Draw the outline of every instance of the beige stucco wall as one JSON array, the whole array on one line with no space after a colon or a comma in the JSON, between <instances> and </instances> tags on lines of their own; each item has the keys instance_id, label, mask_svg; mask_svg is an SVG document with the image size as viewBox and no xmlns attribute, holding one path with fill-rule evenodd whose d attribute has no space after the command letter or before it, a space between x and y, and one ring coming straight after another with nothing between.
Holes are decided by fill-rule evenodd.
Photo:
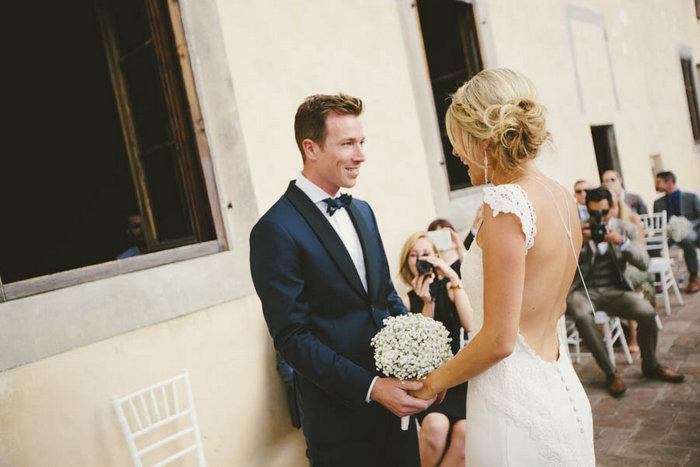
<instances>
[{"instance_id":1,"label":"beige stucco wall","mask_svg":"<svg viewBox=\"0 0 700 467\"><path fill-rule=\"evenodd\" d=\"M233 204L224 214L232 252L95 283L100 292L86 303L83 286L11 304L15 330L22 315L75 316L76 312L57 314L51 311L75 308L89 314L107 306L114 313L128 301L108 298L129 292L138 279L157 274L163 283L173 275L199 274L200 293L215 295L225 288L249 290L250 282L238 269L220 263L245 263L247 223L241 221L240 209L265 211L302 167L291 132L294 112L301 99L310 93L343 91L363 97L367 108L364 118L368 158L353 194L371 202L377 216L393 272L402 240L437 215L451 214L453 222L465 227L472 214L463 200L478 197L478 191L442 197L434 195L447 184L435 168L434 133L417 115L432 105L430 94L415 87L426 79L421 74L422 49L405 47L412 17L410 0L302 1L182 0L190 44L222 205ZM128 465L127 452L110 405L111 395L126 393L189 368L209 465L303 465L303 438L289 424L282 387L274 368L274 357L257 298L249 295L162 323L138 329L0 373L0 466ZM537 0L524 10L518 0L494 1L475 0L487 49L485 64L521 69L533 79L550 111L549 125L555 144L541 156L541 167L568 187L580 176L595 182L597 174L589 126L613 122L627 187L653 200L648 155L661 152L665 168L677 171L681 188L700 188L700 155L693 146L676 44L690 46L696 64L700 59L700 29L689 1L584 1L570 2L603 17L606 36L598 27L575 20L568 33L565 1ZM213 74L204 72L213 44L206 44L212 25L197 15L213 6L226 60L220 63L236 98L224 99ZM179 286L159 287L144 313L158 312L159 297L187 293ZM581 113L575 76L578 67L586 110ZM573 37L579 54L573 61L568 36ZM600 57L602 48L609 50L611 65ZM236 155L243 154L247 165L242 169ZM0 314L10 309L10 304L0 304ZM253 189L241 193L244 180ZM128 300L131 315L138 305ZM231 282L220 276L231 271ZM148 296L148 287L137 288Z\"/></svg>"},{"instance_id":2,"label":"beige stucco wall","mask_svg":"<svg viewBox=\"0 0 700 467\"><path fill-rule=\"evenodd\" d=\"M304 442L300 432L291 428L282 384L274 368L274 351L256 297L249 297L112 338L4 372L0 376L0 440L0 466L130 466L127 448L110 401L112 395L124 395L174 375L188 367L207 460L210 466L254 465L281 466L302 465Z\"/></svg>"},{"instance_id":3,"label":"beige stucco wall","mask_svg":"<svg viewBox=\"0 0 700 467\"><path fill-rule=\"evenodd\" d=\"M586 178L595 185L599 181L590 130L591 125L610 124L614 126L622 172L628 190L641 194L650 206L655 196L649 155L661 154L665 170L676 171L681 189L700 191L700 149L693 142L680 64L679 44L692 49L694 65L700 62L700 21L696 19L692 2L655 0L646 2L593 0L585 1L538 0L530 3L527 10L515 7L515 2L476 2L488 8L496 60L489 66L509 66L523 71L534 81L549 112L548 125L555 141L551 150L544 152L540 162L543 169L569 187L577 178ZM567 14L572 7L603 19L600 25L590 22L584 13ZM579 76L584 108L581 112L575 74Z\"/></svg>"}]
</instances>

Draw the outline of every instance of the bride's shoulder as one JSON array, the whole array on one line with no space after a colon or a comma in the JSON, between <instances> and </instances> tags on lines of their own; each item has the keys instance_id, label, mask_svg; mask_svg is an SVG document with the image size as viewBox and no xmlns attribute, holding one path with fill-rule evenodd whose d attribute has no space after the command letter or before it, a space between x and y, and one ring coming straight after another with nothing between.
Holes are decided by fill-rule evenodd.
<instances>
[{"instance_id":1,"label":"bride's shoulder","mask_svg":"<svg viewBox=\"0 0 700 467\"><path fill-rule=\"evenodd\" d=\"M534 238L536 234L536 217L534 209L525 190L519 184L504 184L490 187L485 187L483 191L483 202L491 209L493 217L495 217L502 213L507 214L514 214L519 220L526 239L526 245L527 249L531 248L534 244Z\"/></svg>"},{"instance_id":2,"label":"bride's shoulder","mask_svg":"<svg viewBox=\"0 0 700 467\"><path fill-rule=\"evenodd\" d=\"M519 184L504 184L496 186L485 187L483 191L483 202L488 205L494 213L494 217L501 212L512 213L517 213L521 211L530 211L534 214L531 203L525 190Z\"/></svg>"}]
</instances>

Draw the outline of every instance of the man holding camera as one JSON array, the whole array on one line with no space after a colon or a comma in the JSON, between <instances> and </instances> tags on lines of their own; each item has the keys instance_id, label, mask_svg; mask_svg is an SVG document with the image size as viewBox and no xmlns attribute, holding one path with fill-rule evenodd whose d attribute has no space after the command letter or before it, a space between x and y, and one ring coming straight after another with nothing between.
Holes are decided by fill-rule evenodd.
<instances>
[{"instance_id":1,"label":"man holding camera","mask_svg":"<svg viewBox=\"0 0 700 467\"><path fill-rule=\"evenodd\" d=\"M612 217L610 210L612 203L612 195L605 187L599 187L588 192L586 202L590 218L582 224L583 242L579 263L594 308L622 318L636 320L638 324L638 339L641 351L643 375L668 382L683 382L684 376L657 362L656 349L658 330L655 319L655 311L649 303L633 291L630 281L625 274L628 263L642 270L646 270L649 263L649 256L638 240L637 227L631 223ZM607 390L615 397L622 395L627 389L609 358L600 332L594 321L593 311L580 276L576 274L567 299L567 313L573 317L582 339L607 377Z\"/></svg>"}]
</instances>

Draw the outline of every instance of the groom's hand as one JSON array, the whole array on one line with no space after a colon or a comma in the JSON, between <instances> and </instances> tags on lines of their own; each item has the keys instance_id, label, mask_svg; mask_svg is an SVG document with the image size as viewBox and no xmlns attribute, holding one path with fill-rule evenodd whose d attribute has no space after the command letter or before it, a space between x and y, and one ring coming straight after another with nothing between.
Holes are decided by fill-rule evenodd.
<instances>
[{"instance_id":1,"label":"groom's hand","mask_svg":"<svg viewBox=\"0 0 700 467\"><path fill-rule=\"evenodd\" d=\"M375 401L381 404L398 417L402 417L414 414L422 411L430 407L435 400L435 396L431 399L426 400L415 398L408 394L407 391L418 391L423 387L423 383L416 381L400 381L395 378L378 378L371 392L370 399Z\"/></svg>"}]
</instances>

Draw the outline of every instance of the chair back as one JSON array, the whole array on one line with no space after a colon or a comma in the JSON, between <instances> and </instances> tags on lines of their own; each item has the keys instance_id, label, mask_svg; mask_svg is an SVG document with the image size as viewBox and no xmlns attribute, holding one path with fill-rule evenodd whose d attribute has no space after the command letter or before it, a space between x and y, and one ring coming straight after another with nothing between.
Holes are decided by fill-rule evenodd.
<instances>
[{"instance_id":1,"label":"chair back","mask_svg":"<svg viewBox=\"0 0 700 467\"><path fill-rule=\"evenodd\" d=\"M661 212L645 214L640 215L644 228L646 244L646 248L648 252L659 252L661 257L669 258L667 226L667 214L665 210Z\"/></svg>"},{"instance_id":2,"label":"chair back","mask_svg":"<svg viewBox=\"0 0 700 467\"><path fill-rule=\"evenodd\" d=\"M135 467L141 467L145 465L160 467L171 463L192 452L196 452L197 466L202 467L206 465L190 382L188 369L184 369L178 376L157 383L122 397L113 396L112 400Z\"/></svg>"}]
</instances>

